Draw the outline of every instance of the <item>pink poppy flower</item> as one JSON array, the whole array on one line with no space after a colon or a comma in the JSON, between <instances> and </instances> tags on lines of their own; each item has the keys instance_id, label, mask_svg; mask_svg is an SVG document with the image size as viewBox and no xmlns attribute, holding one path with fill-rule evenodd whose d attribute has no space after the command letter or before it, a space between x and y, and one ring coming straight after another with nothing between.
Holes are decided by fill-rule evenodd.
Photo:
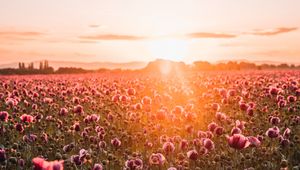
<instances>
[{"instance_id":1,"label":"pink poppy flower","mask_svg":"<svg viewBox=\"0 0 300 170\"><path fill-rule=\"evenodd\" d=\"M163 165L165 163L166 159L161 153L152 153L150 157L149 156L149 161L150 165Z\"/></svg>"},{"instance_id":2,"label":"pink poppy flower","mask_svg":"<svg viewBox=\"0 0 300 170\"><path fill-rule=\"evenodd\" d=\"M143 168L143 161L141 159L137 158L133 158L131 159L126 161L125 163L125 167L130 170L142 170Z\"/></svg>"},{"instance_id":3,"label":"pink poppy flower","mask_svg":"<svg viewBox=\"0 0 300 170\"><path fill-rule=\"evenodd\" d=\"M254 146L257 147L261 145L261 141L256 137L252 136L249 136L248 139L251 144L250 145L250 146Z\"/></svg>"},{"instance_id":4,"label":"pink poppy flower","mask_svg":"<svg viewBox=\"0 0 300 170\"><path fill-rule=\"evenodd\" d=\"M94 165L92 170L103 170L103 166L100 164L96 164Z\"/></svg>"},{"instance_id":5,"label":"pink poppy flower","mask_svg":"<svg viewBox=\"0 0 300 170\"><path fill-rule=\"evenodd\" d=\"M274 128L269 128L266 132L266 136L270 137L271 138L275 138L279 137L280 130L279 129L277 126L272 127Z\"/></svg>"},{"instance_id":6,"label":"pink poppy flower","mask_svg":"<svg viewBox=\"0 0 300 170\"><path fill-rule=\"evenodd\" d=\"M6 122L7 122L8 118L8 112L4 111L1 111L0 114L0 120Z\"/></svg>"},{"instance_id":7,"label":"pink poppy flower","mask_svg":"<svg viewBox=\"0 0 300 170\"><path fill-rule=\"evenodd\" d=\"M33 116L25 114L24 114L20 116L20 118L22 122L26 122L31 123L33 120Z\"/></svg>"},{"instance_id":8,"label":"pink poppy flower","mask_svg":"<svg viewBox=\"0 0 300 170\"><path fill-rule=\"evenodd\" d=\"M150 105L152 103L152 99L150 97L146 96L144 98L143 96L141 103L144 105Z\"/></svg>"},{"instance_id":9,"label":"pink poppy flower","mask_svg":"<svg viewBox=\"0 0 300 170\"><path fill-rule=\"evenodd\" d=\"M187 157L190 159L195 161L196 160L197 160L199 155L197 151L195 150L191 150L187 152Z\"/></svg>"},{"instance_id":10,"label":"pink poppy flower","mask_svg":"<svg viewBox=\"0 0 300 170\"><path fill-rule=\"evenodd\" d=\"M136 94L136 90L134 88L130 88L127 90L127 94L131 96Z\"/></svg>"},{"instance_id":11,"label":"pink poppy flower","mask_svg":"<svg viewBox=\"0 0 300 170\"><path fill-rule=\"evenodd\" d=\"M174 152L175 148L174 144L171 142L165 142L163 145L162 149L163 147L163 149L166 153L170 153Z\"/></svg>"},{"instance_id":12,"label":"pink poppy flower","mask_svg":"<svg viewBox=\"0 0 300 170\"><path fill-rule=\"evenodd\" d=\"M6 153L4 149L0 148L0 162L4 162L7 158Z\"/></svg>"},{"instance_id":13,"label":"pink poppy flower","mask_svg":"<svg viewBox=\"0 0 300 170\"><path fill-rule=\"evenodd\" d=\"M209 151L214 149L215 147L214 142L212 140L208 138L204 138L202 141L203 146L208 150L209 150Z\"/></svg>"},{"instance_id":14,"label":"pink poppy flower","mask_svg":"<svg viewBox=\"0 0 300 170\"><path fill-rule=\"evenodd\" d=\"M121 141L117 138L115 138L111 140L111 144L115 147L117 148L121 146Z\"/></svg>"},{"instance_id":15,"label":"pink poppy flower","mask_svg":"<svg viewBox=\"0 0 300 170\"><path fill-rule=\"evenodd\" d=\"M233 127L231 131L231 135L238 134L240 134L242 131L241 132L240 128L236 127Z\"/></svg>"},{"instance_id":16,"label":"pink poppy flower","mask_svg":"<svg viewBox=\"0 0 300 170\"><path fill-rule=\"evenodd\" d=\"M228 135L227 137L228 143L230 147L237 149L240 149L238 150L246 148L251 144L249 141L244 135L240 134L234 134L234 135L229 137Z\"/></svg>"},{"instance_id":17,"label":"pink poppy flower","mask_svg":"<svg viewBox=\"0 0 300 170\"><path fill-rule=\"evenodd\" d=\"M63 164L64 161L63 160L59 161L55 160L56 161L51 161L49 162L43 159L44 158L35 157L37 158L33 158L32 161L34 165L34 170L62 170L64 169Z\"/></svg>"}]
</instances>

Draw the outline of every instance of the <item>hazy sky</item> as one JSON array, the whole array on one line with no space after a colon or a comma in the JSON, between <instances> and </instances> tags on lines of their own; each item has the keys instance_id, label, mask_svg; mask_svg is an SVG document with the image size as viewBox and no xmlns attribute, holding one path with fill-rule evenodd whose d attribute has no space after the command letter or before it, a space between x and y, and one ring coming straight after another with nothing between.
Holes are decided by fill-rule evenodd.
<instances>
[{"instance_id":1,"label":"hazy sky","mask_svg":"<svg viewBox=\"0 0 300 170\"><path fill-rule=\"evenodd\" d=\"M197 60L206 60L210 61L234 59L265 60L288 62L300 62L300 0L106 0L0 0L0 63L8 63L18 61L32 61L44 59L70 61L82 61L86 62L97 61L125 62L132 61L147 61L162 58L191 62Z\"/></svg>"}]
</instances>

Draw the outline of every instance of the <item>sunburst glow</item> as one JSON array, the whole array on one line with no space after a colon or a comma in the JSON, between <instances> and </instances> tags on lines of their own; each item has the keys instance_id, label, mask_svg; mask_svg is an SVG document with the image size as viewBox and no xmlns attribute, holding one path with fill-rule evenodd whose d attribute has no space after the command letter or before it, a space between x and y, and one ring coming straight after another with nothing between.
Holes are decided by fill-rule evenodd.
<instances>
[{"instance_id":1,"label":"sunburst glow","mask_svg":"<svg viewBox=\"0 0 300 170\"><path fill-rule=\"evenodd\" d=\"M149 42L148 43L147 47L153 57L159 58L176 61L181 61L187 56L188 50L188 43L186 40L172 39L161 39L157 40L153 40Z\"/></svg>"}]
</instances>

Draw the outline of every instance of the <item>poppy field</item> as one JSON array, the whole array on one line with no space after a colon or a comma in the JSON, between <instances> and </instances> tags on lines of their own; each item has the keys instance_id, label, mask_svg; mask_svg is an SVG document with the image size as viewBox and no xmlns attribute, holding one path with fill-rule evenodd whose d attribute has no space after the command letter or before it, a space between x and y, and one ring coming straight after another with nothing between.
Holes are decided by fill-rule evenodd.
<instances>
[{"instance_id":1,"label":"poppy field","mask_svg":"<svg viewBox=\"0 0 300 170\"><path fill-rule=\"evenodd\" d=\"M71 169L86 170L149 170L219 169L230 170L240 169L245 170L268 169L299 169L300 165L300 71L291 71L287 70L277 71L244 71L200 72L183 75L151 75L130 73L126 74L111 73L67 75L0 76L0 169L67 170Z\"/></svg>"}]
</instances>

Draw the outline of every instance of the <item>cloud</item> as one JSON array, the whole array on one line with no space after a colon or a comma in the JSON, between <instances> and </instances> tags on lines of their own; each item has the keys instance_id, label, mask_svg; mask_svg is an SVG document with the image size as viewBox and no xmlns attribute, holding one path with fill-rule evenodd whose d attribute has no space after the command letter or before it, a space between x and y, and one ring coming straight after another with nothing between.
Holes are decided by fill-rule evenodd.
<instances>
[{"instance_id":1,"label":"cloud","mask_svg":"<svg viewBox=\"0 0 300 170\"><path fill-rule=\"evenodd\" d=\"M234 34L220 33L204 32L196 32L194 33L190 33L186 35L187 37L192 38L234 38L238 36Z\"/></svg>"},{"instance_id":2,"label":"cloud","mask_svg":"<svg viewBox=\"0 0 300 170\"><path fill-rule=\"evenodd\" d=\"M92 24L88 26L91 28L95 28L102 27L100 26L102 25Z\"/></svg>"},{"instance_id":3,"label":"cloud","mask_svg":"<svg viewBox=\"0 0 300 170\"><path fill-rule=\"evenodd\" d=\"M246 33L247 34L262 36L271 36L279 34L286 33L290 32L295 31L299 28L296 27L281 27L279 28L267 30L256 30L252 32Z\"/></svg>"},{"instance_id":4,"label":"cloud","mask_svg":"<svg viewBox=\"0 0 300 170\"><path fill-rule=\"evenodd\" d=\"M92 35L86 36L82 36L78 37L81 39L90 40L141 40L146 38L146 37L130 35L113 34L101 34L97 35Z\"/></svg>"},{"instance_id":5,"label":"cloud","mask_svg":"<svg viewBox=\"0 0 300 170\"><path fill-rule=\"evenodd\" d=\"M4 30L0 30L0 42L4 42L21 41L28 41L40 39L45 35L45 33L33 31L18 31Z\"/></svg>"},{"instance_id":6,"label":"cloud","mask_svg":"<svg viewBox=\"0 0 300 170\"><path fill-rule=\"evenodd\" d=\"M41 36L45 34L41 32L29 31L0 31L0 36L11 36L24 37Z\"/></svg>"},{"instance_id":7,"label":"cloud","mask_svg":"<svg viewBox=\"0 0 300 170\"><path fill-rule=\"evenodd\" d=\"M289 50L285 49L287 50L271 50L259 51L255 51L250 54L253 55L260 56L277 57L282 57L286 56L291 57L299 57L300 55L300 50L294 50L296 49Z\"/></svg>"},{"instance_id":8,"label":"cloud","mask_svg":"<svg viewBox=\"0 0 300 170\"><path fill-rule=\"evenodd\" d=\"M266 30L255 30L250 32L238 33L234 34L228 33L222 33L204 32L198 32L186 34L186 37L191 38L235 38L241 35L249 35L266 36L271 36L294 31L298 30L298 28L296 27L280 27L278 28Z\"/></svg>"}]
</instances>

